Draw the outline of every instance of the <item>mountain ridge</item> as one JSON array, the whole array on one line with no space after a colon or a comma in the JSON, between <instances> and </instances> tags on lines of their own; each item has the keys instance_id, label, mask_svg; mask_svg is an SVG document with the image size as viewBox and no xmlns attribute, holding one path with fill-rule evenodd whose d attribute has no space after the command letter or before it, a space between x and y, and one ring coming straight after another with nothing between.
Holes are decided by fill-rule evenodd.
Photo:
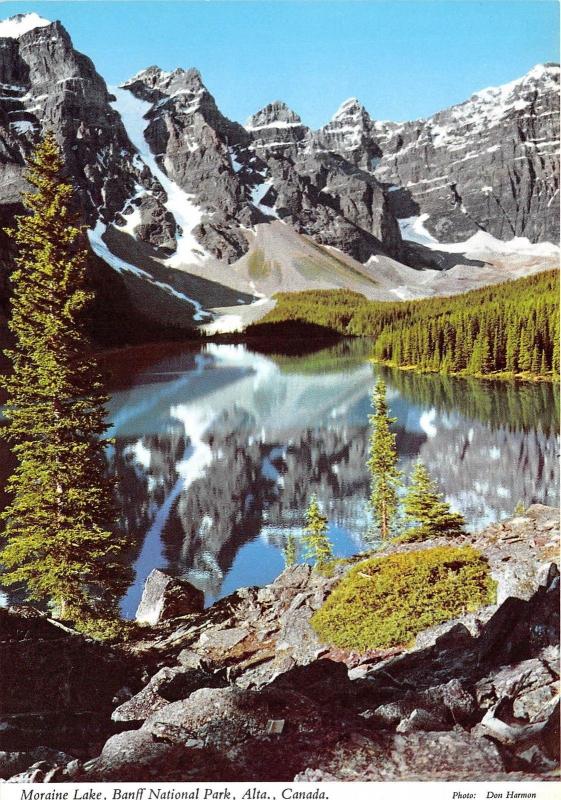
<instances>
[{"instance_id":1,"label":"mountain ridge","mask_svg":"<svg viewBox=\"0 0 561 800\"><path fill-rule=\"evenodd\" d=\"M494 282L556 265L558 252L533 243L558 240L559 167L557 154L550 146L558 126L558 67L542 64L508 85L478 91L468 100L421 121L398 123L375 121L356 97L345 100L325 126L313 131L280 99L258 110L244 125L224 117L197 69L147 67L115 89L108 87L89 58L77 52L62 24L41 19L37 28L25 14L0 24L14 35L0 37L0 213L9 219L17 208L24 181L25 160L42 130L52 126L63 151L69 175L74 181L94 252L127 283L144 279L150 291L179 299L177 272L183 273L182 287L205 277L232 289L235 306L251 304L273 291L301 288L357 287L357 275L367 275L364 292L381 299L461 291L464 272L472 285ZM209 296L185 294L185 325L204 323L216 316ZM118 242L118 254L112 253L107 241ZM445 271L436 282L429 271Z\"/></svg>"}]
</instances>

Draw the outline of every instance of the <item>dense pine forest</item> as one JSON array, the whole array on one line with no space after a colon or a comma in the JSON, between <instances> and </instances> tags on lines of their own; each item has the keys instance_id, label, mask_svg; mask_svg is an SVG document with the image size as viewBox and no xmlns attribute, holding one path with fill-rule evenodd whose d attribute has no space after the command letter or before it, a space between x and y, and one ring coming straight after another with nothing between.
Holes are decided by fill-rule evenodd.
<instances>
[{"instance_id":1,"label":"dense pine forest","mask_svg":"<svg viewBox=\"0 0 561 800\"><path fill-rule=\"evenodd\" d=\"M419 371L482 377L507 377L553 379L559 374L559 274L556 269L529 277L449 297L400 302L369 301L358 293L342 290L277 294L277 306L248 332L258 334L291 321L346 335L375 337L373 357L378 362Z\"/></svg>"}]
</instances>

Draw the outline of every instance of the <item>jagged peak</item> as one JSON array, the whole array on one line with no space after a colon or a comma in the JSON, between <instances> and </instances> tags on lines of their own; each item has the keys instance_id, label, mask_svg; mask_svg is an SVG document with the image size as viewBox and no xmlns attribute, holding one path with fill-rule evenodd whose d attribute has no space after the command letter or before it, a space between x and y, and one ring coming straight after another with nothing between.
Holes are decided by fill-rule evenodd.
<instances>
[{"instance_id":1,"label":"jagged peak","mask_svg":"<svg viewBox=\"0 0 561 800\"><path fill-rule=\"evenodd\" d=\"M166 80L171 77L172 72L166 71L156 65L152 65L141 70L121 85L122 88L126 88L138 82L141 82L149 85L154 86Z\"/></svg>"},{"instance_id":2,"label":"jagged peak","mask_svg":"<svg viewBox=\"0 0 561 800\"><path fill-rule=\"evenodd\" d=\"M537 82L548 81L552 83L558 81L560 70L559 64L552 62L547 62L542 64L537 64L524 75L514 80L504 84L488 87L478 91L473 94L470 100L481 100L494 99L508 96L519 88L523 88L527 84L533 85Z\"/></svg>"},{"instance_id":3,"label":"jagged peak","mask_svg":"<svg viewBox=\"0 0 561 800\"><path fill-rule=\"evenodd\" d=\"M287 104L282 101L277 100L264 107L248 119L245 126L247 130L253 130L265 127L297 127L302 126L302 121L299 115L291 109Z\"/></svg>"},{"instance_id":4,"label":"jagged peak","mask_svg":"<svg viewBox=\"0 0 561 800\"><path fill-rule=\"evenodd\" d=\"M0 20L0 38L12 38L16 39L34 29L51 25L51 21L39 16L36 12L22 14L17 14L5 20Z\"/></svg>"},{"instance_id":5,"label":"jagged peak","mask_svg":"<svg viewBox=\"0 0 561 800\"><path fill-rule=\"evenodd\" d=\"M351 97L344 101L339 107L333 116L331 121L335 121L345 117L360 115L365 112L365 108L356 97Z\"/></svg>"},{"instance_id":6,"label":"jagged peak","mask_svg":"<svg viewBox=\"0 0 561 800\"><path fill-rule=\"evenodd\" d=\"M155 65L150 66L142 69L136 73L129 79L122 84L123 87L138 80L142 80L154 76L168 75L171 73L165 73L159 66Z\"/></svg>"},{"instance_id":7,"label":"jagged peak","mask_svg":"<svg viewBox=\"0 0 561 800\"><path fill-rule=\"evenodd\" d=\"M199 70L195 68L184 69L179 67L172 71L166 71L154 65L142 70L121 85L121 88L127 88L133 90L138 89L140 83L146 90L158 92L160 96L172 97L176 94L195 93L199 94L206 90Z\"/></svg>"},{"instance_id":8,"label":"jagged peak","mask_svg":"<svg viewBox=\"0 0 561 800\"><path fill-rule=\"evenodd\" d=\"M526 77L531 77L538 78L542 77L546 75L559 75L560 71L560 64L556 62L545 62L536 65L528 72Z\"/></svg>"}]
</instances>

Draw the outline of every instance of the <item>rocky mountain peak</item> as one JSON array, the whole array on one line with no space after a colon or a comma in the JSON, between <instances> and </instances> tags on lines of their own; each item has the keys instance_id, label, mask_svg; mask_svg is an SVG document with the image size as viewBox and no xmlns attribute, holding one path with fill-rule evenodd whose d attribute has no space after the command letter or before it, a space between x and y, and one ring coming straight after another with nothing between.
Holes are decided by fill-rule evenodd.
<instances>
[{"instance_id":1,"label":"rocky mountain peak","mask_svg":"<svg viewBox=\"0 0 561 800\"><path fill-rule=\"evenodd\" d=\"M187 69L179 68L172 71L166 71L157 66L151 66L138 73L130 79L122 84L122 88L129 89L138 98L154 103L162 99L184 94L207 92L202 80L200 72L194 68Z\"/></svg>"},{"instance_id":2,"label":"rocky mountain peak","mask_svg":"<svg viewBox=\"0 0 561 800\"><path fill-rule=\"evenodd\" d=\"M543 95L553 91L557 93L559 85L559 66L554 64L541 64L536 66L520 78L502 85L488 87L473 94L469 100L440 113L445 114L449 113L453 118L461 118L464 111L474 118L475 124L487 122L493 125L499 124L502 118L516 112L530 111L538 98L537 94Z\"/></svg>"},{"instance_id":3,"label":"rocky mountain peak","mask_svg":"<svg viewBox=\"0 0 561 800\"><path fill-rule=\"evenodd\" d=\"M332 118L332 122L335 122L345 120L357 120L364 116L370 119L368 114L363 106L356 97L351 97L343 102L335 113Z\"/></svg>"},{"instance_id":4,"label":"rocky mountain peak","mask_svg":"<svg viewBox=\"0 0 561 800\"><path fill-rule=\"evenodd\" d=\"M353 97L344 101L333 116L332 120L314 135L315 144L319 148L340 154L356 165L368 171L375 169L382 154L377 142L374 123L367 111L357 98Z\"/></svg>"},{"instance_id":5,"label":"rocky mountain peak","mask_svg":"<svg viewBox=\"0 0 561 800\"><path fill-rule=\"evenodd\" d=\"M537 85L544 87L550 88L559 83L560 65L552 62L541 64L537 64L523 76L519 78L502 85L489 87L475 92L467 102L471 102L481 99L488 101L492 99L499 99L507 98L514 94L519 94L523 93L529 89L535 89Z\"/></svg>"},{"instance_id":6,"label":"rocky mountain peak","mask_svg":"<svg viewBox=\"0 0 561 800\"><path fill-rule=\"evenodd\" d=\"M469 100L441 111L428 118L396 125L378 126L378 141L384 154L375 174L382 181L393 184L392 205L397 218L426 214L427 231L440 242L460 242L482 230L501 240L526 236L531 242L546 241L557 242L559 238L559 161L558 152L559 130L559 65L542 64L534 67L525 75L504 85L485 88L473 94Z\"/></svg>"},{"instance_id":7,"label":"rocky mountain peak","mask_svg":"<svg viewBox=\"0 0 561 800\"><path fill-rule=\"evenodd\" d=\"M274 101L266 106L249 118L246 124L246 129L251 131L269 127L275 127L302 126L302 121L300 117L282 101Z\"/></svg>"},{"instance_id":8,"label":"rocky mountain peak","mask_svg":"<svg viewBox=\"0 0 561 800\"><path fill-rule=\"evenodd\" d=\"M109 217L121 209L139 179L131 163L133 152L120 120L109 105L110 96L105 83L89 58L74 49L70 36L59 21L50 22L33 13L10 18L0 23L0 140L0 160L3 164L0 180L0 202L17 203L22 190L27 188L24 176L25 162L39 134L46 129L53 129L62 148L68 173L74 178L86 219L91 222L100 214Z\"/></svg>"},{"instance_id":9,"label":"rocky mountain peak","mask_svg":"<svg viewBox=\"0 0 561 800\"><path fill-rule=\"evenodd\" d=\"M276 101L267 105L247 120L245 128L252 138L254 147L261 151L264 147L276 151L286 152L289 148L293 148L309 134L309 130L302 122L300 117L282 101Z\"/></svg>"}]
</instances>

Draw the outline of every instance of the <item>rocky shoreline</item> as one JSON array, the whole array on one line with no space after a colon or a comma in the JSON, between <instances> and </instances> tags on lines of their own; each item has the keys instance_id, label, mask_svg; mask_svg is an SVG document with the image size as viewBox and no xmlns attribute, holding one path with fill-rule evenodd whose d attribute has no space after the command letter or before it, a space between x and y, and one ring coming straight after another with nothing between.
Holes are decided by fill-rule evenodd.
<instances>
[{"instance_id":1,"label":"rocky shoreline","mask_svg":"<svg viewBox=\"0 0 561 800\"><path fill-rule=\"evenodd\" d=\"M145 588L143 616L153 624L140 627L127 642L111 646L90 640L28 608L0 609L0 657L3 675L0 700L0 780L14 782L269 780L295 781L414 780L553 780L559 778L559 511L535 504L522 515L458 539L484 552L497 585L497 604L420 633L413 647L355 654L321 644L308 621L351 564L337 564L333 576L324 577L303 564L289 568L267 587L242 589L203 611L196 590L155 570ZM442 545L441 539L427 542L389 545L380 554Z\"/></svg>"}]
</instances>

